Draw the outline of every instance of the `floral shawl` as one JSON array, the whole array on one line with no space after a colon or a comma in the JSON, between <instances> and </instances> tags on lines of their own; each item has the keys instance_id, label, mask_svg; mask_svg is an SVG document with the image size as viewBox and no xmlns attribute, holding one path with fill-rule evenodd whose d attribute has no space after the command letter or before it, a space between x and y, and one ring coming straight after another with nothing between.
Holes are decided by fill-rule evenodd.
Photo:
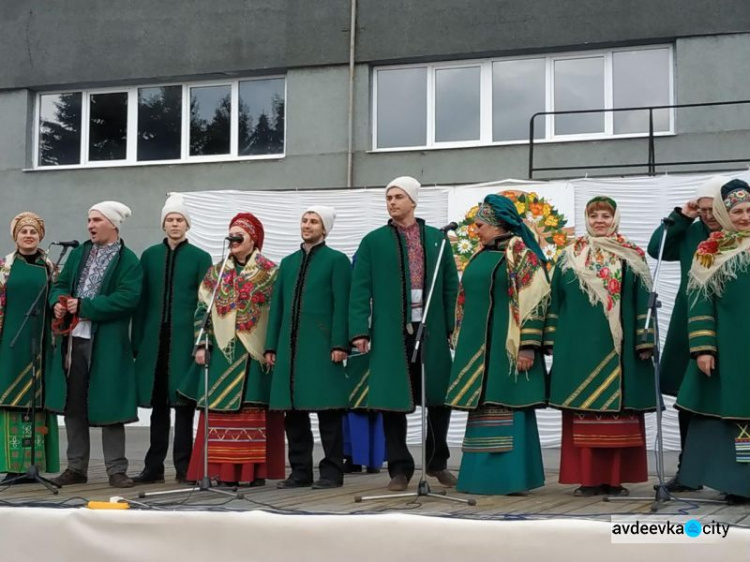
<instances>
[{"instance_id":1,"label":"floral shawl","mask_svg":"<svg viewBox=\"0 0 750 562\"><path fill-rule=\"evenodd\" d=\"M506 349L512 370L515 367L520 349L521 329L525 321L531 316L536 314L544 316L550 297L550 286L544 262L539 259L536 254L529 250L522 239L515 236L508 241L505 251L508 273L508 287L509 319L506 343ZM464 315L465 291L461 283L456 306L456 329L453 335L454 346L457 344L462 320Z\"/></svg>"},{"instance_id":2,"label":"floral shawl","mask_svg":"<svg viewBox=\"0 0 750 562\"><path fill-rule=\"evenodd\" d=\"M650 290L652 284L650 271L643 250L618 232L620 220L619 210L615 209L615 215L613 224L606 236L595 236L588 222L588 216L585 216L588 234L580 237L570 246L565 249L560 261L560 266L563 271L572 269L579 281L581 290L588 296L591 304L601 303L608 321L616 352L621 352L623 334L620 314L621 304L622 272L622 261L624 260L644 285Z\"/></svg>"},{"instance_id":3,"label":"floral shawl","mask_svg":"<svg viewBox=\"0 0 750 562\"><path fill-rule=\"evenodd\" d=\"M253 359L264 363L263 357L273 283L278 270L277 265L266 258L256 249L248 259L246 264L239 275L236 270L234 259L230 257L217 292L211 322L215 340L221 351L230 363L234 360L236 339L240 340ZM199 303L207 307L217 281L220 264L216 264L209 269L199 289Z\"/></svg>"}]
</instances>

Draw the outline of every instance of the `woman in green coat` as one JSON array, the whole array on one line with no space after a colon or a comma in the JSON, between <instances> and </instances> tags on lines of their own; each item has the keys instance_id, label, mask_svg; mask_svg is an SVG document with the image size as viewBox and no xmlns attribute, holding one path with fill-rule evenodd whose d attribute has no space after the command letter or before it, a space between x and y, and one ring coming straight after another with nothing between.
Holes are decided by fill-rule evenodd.
<instances>
[{"instance_id":1,"label":"woman in green coat","mask_svg":"<svg viewBox=\"0 0 750 562\"><path fill-rule=\"evenodd\" d=\"M644 332L651 278L644 251L619 233L619 215L616 202L608 197L596 197L587 203L585 216L587 232L566 249L552 278L552 297L545 328L544 346L553 354L549 404L563 411L560 483L582 485L573 492L577 496L610 495L629 495L622 482L642 482L648 479L645 437L644 412L655 410L654 371L650 359L653 348L653 329Z\"/></svg>"},{"instance_id":2,"label":"woman in green coat","mask_svg":"<svg viewBox=\"0 0 750 562\"><path fill-rule=\"evenodd\" d=\"M463 274L457 304L456 352L445 404L453 408L468 410L469 416L463 446L463 454L456 490L463 492L482 494L522 494L545 483L535 408L545 406L545 369L541 349L544 318L550 292L543 253L532 233L523 222L511 200L493 193L486 197L475 218L477 232L483 247L470 261Z\"/></svg>"},{"instance_id":3,"label":"woman in green coat","mask_svg":"<svg viewBox=\"0 0 750 562\"><path fill-rule=\"evenodd\" d=\"M0 260L0 472L8 473L2 483L18 478L14 483L33 482L20 478L32 462L30 445L24 438L31 435L31 423L24 419L32 404L32 372L36 373L37 380L36 405L35 462L43 472L59 472L59 448L57 419L55 415L45 412L43 406L43 373L46 363L42 352L32 361L32 346L42 351L49 342L50 315L46 309L46 299L40 299L36 317L32 315L12 348L11 343L36 297L48 283L54 267L39 246L45 234L44 221L34 213L24 212L14 218L11 225L11 233L16 245L16 250Z\"/></svg>"},{"instance_id":4,"label":"woman in green coat","mask_svg":"<svg viewBox=\"0 0 750 562\"><path fill-rule=\"evenodd\" d=\"M726 493L728 502L742 504L750 502L750 378L747 373L750 360L746 326L750 305L750 188L743 180L732 180L717 190L713 204L714 214L723 228L698 246L690 273L688 288L688 320L691 361L677 399L676 408L692 413L680 473L680 482L692 487L706 485Z\"/></svg>"}]
</instances>

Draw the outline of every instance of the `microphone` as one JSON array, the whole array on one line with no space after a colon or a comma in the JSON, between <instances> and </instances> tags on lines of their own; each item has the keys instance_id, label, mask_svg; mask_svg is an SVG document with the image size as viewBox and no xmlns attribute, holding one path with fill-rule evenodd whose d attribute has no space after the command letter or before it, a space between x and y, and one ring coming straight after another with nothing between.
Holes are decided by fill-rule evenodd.
<instances>
[{"instance_id":1,"label":"microphone","mask_svg":"<svg viewBox=\"0 0 750 562\"><path fill-rule=\"evenodd\" d=\"M239 243L243 243L244 238L242 235L236 234L231 234L225 237L225 239L231 243L235 242Z\"/></svg>"},{"instance_id":2,"label":"microphone","mask_svg":"<svg viewBox=\"0 0 750 562\"><path fill-rule=\"evenodd\" d=\"M52 242L53 245L57 245L62 247L71 248L77 248L80 244L78 240L73 240L69 241L60 241Z\"/></svg>"},{"instance_id":3,"label":"microphone","mask_svg":"<svg viewBox=\"0 0 750 562\"><path fill-rule=\"evenodd\" d=\"M443 227L439 229L442 232L454 231L458 228L458 224L455 222L450 222L450 223Z\"/></svg>"}]
</instances>

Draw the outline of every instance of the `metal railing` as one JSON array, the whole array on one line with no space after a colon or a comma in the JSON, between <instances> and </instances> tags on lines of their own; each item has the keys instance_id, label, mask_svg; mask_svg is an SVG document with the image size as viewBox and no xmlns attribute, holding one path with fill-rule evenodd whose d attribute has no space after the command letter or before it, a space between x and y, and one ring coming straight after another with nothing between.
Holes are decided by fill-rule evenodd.
<instances>
[{"instance_id":1,"label":"metal railing","mask_svg":"<svg viewBox=\"0 0 750 562\"><path fill-rule=\"evenodd\" d=\"M528 175L529 179L534 179L534 172L551 171L564 171L602 169L646 168L648 175L655 175L657 166L670 166L707 165L737 163L750 161L750 157L741 159L694 160L657 162L655 148L654 121L654 110L670 110L686 108L712 107L750 104L750 99L743 100L712 102L635 107L538 112L530 117L529 128L529 154ZM546 116L624 112L626 111L648 111L648 119L649 125L647 137L648 153L646 162L615 164L599 164L575 166L568 166L538 167L534 166L535 148L535 120L540 116ZM618 138L617 136L601 137L606 140ZM625 138L633 138L629 136Z\"/></svg>"}]
</instances>

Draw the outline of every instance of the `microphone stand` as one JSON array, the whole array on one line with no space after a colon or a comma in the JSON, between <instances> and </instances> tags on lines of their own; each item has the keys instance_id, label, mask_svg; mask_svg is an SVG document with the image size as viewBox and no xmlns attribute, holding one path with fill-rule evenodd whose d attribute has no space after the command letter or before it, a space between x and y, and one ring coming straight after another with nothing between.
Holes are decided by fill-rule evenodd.
<instances>
[{"instance_id":1,"label":"microphone stand","mask_svg":"<svg viewBox=\"0 0 750 562\"><path fill-rule=\"evenodd\" d=\"M445 491L432 492L427 481L427 460L426 456L427 434L427 414L426 383L424 354L419 352L425 336L425 326L429 315L430 307L435 287L441 268L443 256L447 239L445 234L442 239L435 268L432 279L428 296L416 335L414 348L411 358L411 363L420 363L421 373L421 473L416 492L409 492L369 496L355 496L354 501L358 503L365 501L400 498L423 497L429 497L441 500L462 503L472 506L476 505L476 499L466 499L447 496ZM452 227L453 223L447 226Z\"/></svg>"},{"instance_id":2,"label":"microphone stand","mask_svg":"<svg viewBox=\"0 0 750 562\"><path fill-rule=\"evenodd\" d=\"M703 503L726 504L726 501L705 499L684 499L674 496L667 488L665 482L664 452L663 439L663 399L660 387L661 357L661 346L658 321L658 310L662 305L658 295L658 287L665 246L669 227L675 223L672 219L666 218L661 220L663 229L654 274L652 290L649 295L647 312L642 341L647 342L649 328L652 322L654 326L654 347L652 357L652 361L654 365L654 387L657 407L656 412L656 471L658 482L654 499L647 497L604 497L602 501L613 502L653 501L650 507L650 512L657 512L667 502L671 500L687 503Z\"/></svg>"},{"instance_id":3,"label":"microphone stand","mask_svg":"<svg viewBox=\"0 0 750 562\"><path fill-rule=\"evenodd\" d=\"M205 350L205 359L202 370L203 374L204 390L203 399L204 403L203 422L203 476L193 487L159 492L142 492L138 493L139 498L162 496L167 496L175 494L199 492L209 492L228 496L238 499L243 499L245 494L235 491L230 491L214 487L208 474L208 456L209 412L208 408L209 396L210 339L207 328L210 320L216 297L228 261L231 256L231 252L227 252L219 272L216 284L214 288L207 308L201 321L201 325L192 353L194 357L202 346Z\"/></svg>"},{"instance_id":4,"label":"microphone stand","mask_svg":"<svg viewBox=\"0 0 750 562\"><path fill-rule=\"evenodd\" d=\"M30 417L30 463L25 474L4 481L2 485L11 485L17 482L28 480L41 484L54 494L58 494L58 489L60 485L40 475L40 471L36 461L36 432L37 397L40 373L38 373L37 365L42 363L43 344L40 349L38 338L39 328L38 323L40 299L45 296L45 311L47 306L46 302L54 272L58 270L60 264L70 247L64 244L51 272L48 271L46 281L33 302L25 314L22 322L12 340L10 346L12 350L29 321L33 316L31 346L31 373L32 377L31 386L31 404L29 410L24 416L24 421ZM42 313L42 342L44 339L44 325L46 318L46 313ZM22 437L22 447L29 438ZM36 360L39 355L39 364Z\"/></svg>"}]
</instances>

